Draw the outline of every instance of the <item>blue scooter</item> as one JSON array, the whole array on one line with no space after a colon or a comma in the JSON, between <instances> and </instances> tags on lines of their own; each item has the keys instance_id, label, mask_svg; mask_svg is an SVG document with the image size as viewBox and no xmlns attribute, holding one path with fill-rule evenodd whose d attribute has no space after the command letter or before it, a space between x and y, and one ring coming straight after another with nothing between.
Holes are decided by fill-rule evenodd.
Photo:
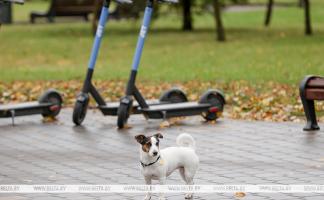
<instances>
[{"instance_id":1,"label":"blue scooter","mask_svg":"<svg viewBox=\"0 0 324 200\"><path fill-rule=\"evenodd\" d=\"M107 104L91 82L94 71L98 53L99 53L100 46L104 31L107 20L109 16L109 9L111 0L104 0L99 21L91 54L86 77L83 86L81 93L78 96L74 107L73 116L73 122L77 125L81 125L84 120L85 119L88 107L90 95L92 96L98 105L98 109L105 115L111 115L116 116L119 106L119 102L108 102ZM188 101L185 95L180 89L174 88L163 93L159 99L160 100L156 100L148 101L147 104L152 105L158 105L168 103L176 103ZM140 114L139 105L135 102L130 111L135 114ZM114 0L118 3L132 3L132 0Z\"/></svg>"},{"instance_id":2,"label":"blue scooter","mask_svg":"<svg viewBox=\"0 0 324 200\"><path fill-rule=\"evenodd\" d=\"M174 117L198 115L202 115L206 121L216 120L220 116L223 111L225 103L225 98L222 92L218 90L209 90L203 94L198 102L187 102L172 104L167 104L149 105L137 88L135 84L136 77L144 45L145 38L146 38L150 23L153 11L153 4L157 1L162 2L177 3L177 0L147 0L147 3L144 15L143 23L140 30L139 37L131 71L129 80L127 86L126 90L126 94L120 101L120 105L118 109L118 113L117 126L122 129L126 124L128 119L134 108L133 101L133 96L138 103L137 110L142 113L148 119L164 119Z\"/></svg>"}]
</instances>

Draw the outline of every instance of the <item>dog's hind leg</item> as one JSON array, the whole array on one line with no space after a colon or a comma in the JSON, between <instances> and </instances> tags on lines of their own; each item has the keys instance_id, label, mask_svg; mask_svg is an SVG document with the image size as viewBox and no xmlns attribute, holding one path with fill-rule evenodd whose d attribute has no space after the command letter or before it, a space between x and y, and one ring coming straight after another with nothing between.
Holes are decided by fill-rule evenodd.
<instances>
[{"instance_id":1,"label":"dog's hind leg","mask_svg":"<svg viewBox=\"0 0 324 200\"><path fill-rule=\"evenodd\" d=\"M189 194L188 192L185 196L185 199L192 199L193 198L193 194L191 191ZM187 184L188 185L194 185L194 183L192 179L188 181Z\"/></svg>"},{"instance_id":2,"label":"dog's hind leg","mask_svg":"<svg viewBox=\"0 0 324 200\"><path fill-rule=\"evenodd\" d=\"M180 169L179 167L179 172L181 177L183 180L184 181L187 183L187 181L185 177L184 169L182 166Z\"/></svg>"},{"instance_id":3,"label":"dog's hind leg","mask_svg":"<svg viewBox=\"0 0 324 200\"><path fill-rule=\"evenodd\" d=\"M194 185L193 179L195 174L195 170L191 170L187 168L183 168L183 175L182 174L181 169L180 172L181 176L183 176L183 180L184 179L187 185ZM193 197L193 193L188 193L185 195L185 199L192 199Z\"/></svg>"},{"instance_id":4,"label":"dog's hind leg","mask_svg":"<svg viewBox=\"0 0 324 200\"><path fill-rule=\"evenodd\" d=\"M185 199L192 199L193 198L193 194L191 191L189 194L188 192L185 196ZM192 181L191 179L188 183L187 181L187 185L194 185L193 179Z\"/></svg>"}]
</instances>

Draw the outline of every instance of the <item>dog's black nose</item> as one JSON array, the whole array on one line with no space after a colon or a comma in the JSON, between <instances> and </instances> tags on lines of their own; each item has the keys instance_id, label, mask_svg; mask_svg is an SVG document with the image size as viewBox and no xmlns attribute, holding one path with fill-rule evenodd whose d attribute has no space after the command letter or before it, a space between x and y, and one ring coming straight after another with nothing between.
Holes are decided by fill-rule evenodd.
<instances>
[{"instance_id":1,"label":"dog's black nose","mask_svg":"<svg viewBox=\"0 0 324 200\"><path fill-rule=\"evenodd\" d=\"M156 156L158 153L159 152L153 152L153 156Z\"/></svg>"}]
</instances>

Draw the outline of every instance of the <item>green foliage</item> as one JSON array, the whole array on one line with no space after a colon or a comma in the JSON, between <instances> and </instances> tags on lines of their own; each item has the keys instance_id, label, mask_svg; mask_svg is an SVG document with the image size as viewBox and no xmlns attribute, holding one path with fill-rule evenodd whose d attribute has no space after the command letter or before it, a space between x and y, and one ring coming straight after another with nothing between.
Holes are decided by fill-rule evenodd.
<instances>
[{"instance_id":1,"label":"green foliage","mask_svg":"<svg viewBox=\"0 0 324 200\"><path fill-rule=\"evenodd\" d=\"M324 65L322 53L324 46L324 3L320 1L314 1L312 9L314 36L310 37L304 36L303 25L303 11L297 7L275 8L272 26L268 28L263 27L264 9L245 12L232 12L224 13L224 23L227 30L227 43L219 43L215 41L214 18L209 14L203 14L195 17L195 31L185 33L181 31L181 19L174 13L159 18L153 22L145 47L142 59L139 78L152 81L163 81L214 80L228 82L234 80L247 80L252 82L275 81L296 84L305 74L324 74ZM91 24L73 21L69 23L46 24L42 23L34 25L26 24L18 24L10 26L3 26L0 35L0 80L4 81L21 80L57 80L80 79L84 78L93 40L91 33ZM140 25L140 21L110 21L106 29L105 35L96 68L95 78L105 80L127 79L131 65ZM27 19L30 10L46 10L47 4L37 4L33 3L15 7L15 19Z\"/></svg>"}]
</instances>

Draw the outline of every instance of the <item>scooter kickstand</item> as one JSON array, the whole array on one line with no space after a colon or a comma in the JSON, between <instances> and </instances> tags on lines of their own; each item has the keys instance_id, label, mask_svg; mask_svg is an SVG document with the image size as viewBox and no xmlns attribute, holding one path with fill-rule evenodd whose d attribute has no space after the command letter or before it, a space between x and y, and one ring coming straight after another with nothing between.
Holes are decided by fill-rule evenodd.
<instances>
[{"instance_id":1,"label":"scooter kickstand","mask_svg":"<svg viewBox=\"0 0 324 200\"><path fill-rule=\"evenodd\" d=\"M167 121L167 115L166 111L162 111L163 117L163 121Z\"/></svg>"},{"instance_id":2,"label":"scooter kickstand","mask_svg":"<svg viewBox=\"0 0 324 200\"><path fill-rule=\"evenodd\" d=\"M15 126L15 110L10 110L12 121L12 126Z\"/></svg>"}]
</instances>

